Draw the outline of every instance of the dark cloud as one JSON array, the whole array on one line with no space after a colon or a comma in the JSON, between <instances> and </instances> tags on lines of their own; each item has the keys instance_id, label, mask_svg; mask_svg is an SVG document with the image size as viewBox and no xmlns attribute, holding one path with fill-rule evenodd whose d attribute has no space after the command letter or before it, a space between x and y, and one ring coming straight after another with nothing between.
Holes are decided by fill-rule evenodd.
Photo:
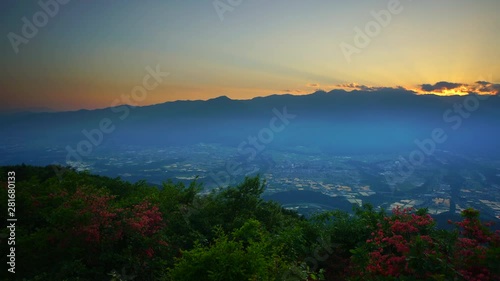
<instances>
[{"instance_id":1,"label":"dark cloud","mask_svg":"<svg viewBox=\"0 0 500 281\"><path fill-rule=\"evenodd\" d=\"M481 85L486 85L490 84L490 82L482 81L477 81L474 83Z\"/></svg>"},{"instance_id":2,"label":"dark cloud","mask_svg":"<svg viewBox=\"0 0 500 281\"><path fill-rule=\"evenodd\" d=\"M316 83L310 83L306 85L309 87L319 87L320 85Z\"/></svg>"},{"instance_id":3,"label":"dark cloud","mask_svg":"<svg viewBox=\"0 0 500 281\"><path fill-rule=\"evenodd\" d=\"M411 89L400 86L392 87L376 87L353 83L336 84L334 88L339 88L348 91L352 91L354 90L371 92L388 91L398 91L416 94L417 93L423 94L428 93L451 95L457 94L462 95L470 94L485 95L500 95L500 84L497 84L486 81L477 81L471 84L461 83L456 83L444 81L441 81L434 84L424 84L418 85L419 89Z\"/></svg>"},{"instance_id":4,"label":"dark cloud","mask_svg":"<svg viewBox=\"0 0 500 281\"><path fill-rule=\"evenodd\" d=\"M477 81L474 86L474 89L476 92L493 94L495 95L499 95L500 93L500 84L495 84L490 82L484 81Z\"/></svg>"},{"instance_id":5,"label":"dark cloud","mask_svg":"<svg viewBox=\"0 0 500 281\"><path fill-rule=\"evenodd\" d=\"M365 85L363 85L355 83L348 83L344 84L339 84L335 86L346 89L348 89L364 91L375 91L381 89L378 87L373 87Z\"/></svg>"},{"instance_id":6,"label":"dark cloud","mask_svg":"<svg viewBox=\"0 0 500 281\"><path fill-rule=\"evenodd\" d=\"M347 91L355 90L360 91L368 92L389 91L399 91L401 90L405 92L414 92L401 86L393 87L383 87L369 86L361 84L355 83L346 83L342 84L339 84L335 85L335 88L340 88Z\"/></svg>"},{"instance_id":7,"label":"dark cloud","mask_svg":"<svg viewBox=\"0 0 500 281\"><path fill-rule=\"evenodd\" d=\"M421 90L429 92L435 91L450 90L455 89L460 87L465 86L465 84L455 83L443 81L441 81L434 84L435 85L428 84L424 84L420 85L421 89Z\"/></svg>"}]
</instances>

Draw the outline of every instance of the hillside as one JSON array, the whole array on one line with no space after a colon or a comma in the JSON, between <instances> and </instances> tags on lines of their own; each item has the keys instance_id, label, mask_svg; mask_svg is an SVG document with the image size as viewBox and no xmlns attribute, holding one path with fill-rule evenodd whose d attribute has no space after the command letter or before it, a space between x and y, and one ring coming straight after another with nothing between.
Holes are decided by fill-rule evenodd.
<instances>
[{"instance_id":1,"label":"hillside","mask_svg":"<svg viewBox=\"0 0 500 281\"><path fill-rule=\"evenodd\" d=\"M258 177L248 178L240 184L215 191L205 196L200 196L201 185L195 182L187 186L166 181L161 188L151 187L144 181L133 184L120 180L69 170L59 180L52 167L22 166L1 167L2 202L14 202L15 228L3 228L0 242L3 252L9 253L7 263L16 273L16 277L26 280L431 280L497 280L500 276L500 232L493 233L478 220L479 213L471 209L464 211L462 221L455 223L455 231L437 230L433 219L423 210L395 210L389 215L382 211L377 213L369 204L354 210L352 215L337 210L321 213L306 219L294 212L283 209L279 204L261 199L265 184ZM2 219L6 222L5 211Z\"/></svg>"}]
</instances>

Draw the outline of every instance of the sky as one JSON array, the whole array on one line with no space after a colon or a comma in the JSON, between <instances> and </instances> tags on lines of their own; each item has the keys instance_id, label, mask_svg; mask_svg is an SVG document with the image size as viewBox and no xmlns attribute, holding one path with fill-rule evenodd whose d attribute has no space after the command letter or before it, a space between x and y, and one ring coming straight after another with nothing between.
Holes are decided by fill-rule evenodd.
<instances>
[{"instance_id":1,"label":"sky","mask_svg":"<svg viewBox=\"0 0 500 281\"><path fill-rule=\"evenodd\" d=\"M423 95L427 93L445 95L474 93L497 94L500 90L500 37L499 0L370 0L348 1L318 0L194 0L96 1L52 0L30 1L5 0L0 3L0 32L3 36L0 45L1 66L0 81L0 111L36 109L69 110L102 108L122 104L146 105L178 100L204 100L224 95L234 99L250 99L254 97L288 93L302 95L318 90L347 89L376 89L382 87L402 87Z\"/></svg>"}]
</instances>

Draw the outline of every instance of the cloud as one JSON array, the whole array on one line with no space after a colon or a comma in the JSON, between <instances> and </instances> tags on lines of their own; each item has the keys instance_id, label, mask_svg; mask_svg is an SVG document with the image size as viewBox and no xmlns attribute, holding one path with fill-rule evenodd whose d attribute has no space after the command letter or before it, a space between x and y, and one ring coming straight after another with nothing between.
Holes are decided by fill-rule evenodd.
<instances>
[{"instance_id":1,"label":"cloud","mask_svg":"<svg viewBox=\"0 0 500 281\"><path fill-rule=\"evenodd\" d=\"M305 86L309 87L313 87L316 88L320 87L320 84L314 83L310 83Z\"/></svg>"},{"instance_id":2,"label":"cloud","mask_svg":"<svg viewBox=\"0 0 500 281\"><path fill-rule=\"evenodd\" d=\"M445 81L441 81L434 84L420 84L415 88L411 87L411 88L401 86L391 87L385 87L371 86L360 84L354 82L334 85L332 88L337 89L341 89L347 91L362 91L369 92L392 91L402 91L415 94L431 94L448 96L449 95L466 95L470 94L487 95L500 95L500 84L496 84L488 81L477 81L471 84L463 83L457 83Z\"/></svg>"},{"instance_id":3,"label":"cloud","mask_svg":"<svg viewBox=\"0 0 500 281\"><path fill-rule=\"evenodd\" d=\"M485 81L476 81L474 87L472 88L476 91L475 92L491 94L495 95L499 95L500 93L500 84L497 84Z\"/></svg>"},{"instance_id":4,"label":"cloud","mask_svg":"<svg viewBox=\"0 0 500 281\"><path fill-rule=\"evenodd\" d=\"M301 93L304 91L297 89L293 90L289 89L284 89L286 90L282 90L282 92L290 93L294 92L297 93Z\"/></svg>"},{"instance_id":5,"label":"cloud","mask_svg":"<svg viewBox=\"0 0 500 281\"><path fill-rule=\"evenodd\" d=\"M339 84L335 86L342 89L351 90L370 91L376 91L382 89L381 87L376 87L364 85L356 83L347 83L343 84Z\"/></svg>"},{"instance_id":6,"label":"cloud","mask_svg":"<svg viewBox=\"0 0 500 281\"><path fill-rule=\"evenodd\" d=\"M486 85L490 84L490 82L482 81L477 81L474 83L481 85Z\"/></svg>"},{"instance_id":7,"label":"cloud","mask_svg":"<svg viewBox=\"0 0 500 281\"><path fill-rule=\"evenodd\" d=\"M439 82L438 82L433 85L429 84L424 84L420 85L421 90L429 92L441 92L444 90L449 90L458 89L465 85L466 84L455 83L443 81Z\"/></svg>"},{"instance_id":8,"label":"cloud","mask_svg":"<svg viewBox=\"0 0 500 281\"><path fill-rule=\"evenodd\" d=\"M455 94L464 95L470 94L489 95L498 95L500 92L500 84L496 84L486 81L477 81L472 84L458 83L444 81L433 84L425 84L419 85L419 90L425 93L429 93L447 95L457 95Z\"/></svg>"}]
</instances>

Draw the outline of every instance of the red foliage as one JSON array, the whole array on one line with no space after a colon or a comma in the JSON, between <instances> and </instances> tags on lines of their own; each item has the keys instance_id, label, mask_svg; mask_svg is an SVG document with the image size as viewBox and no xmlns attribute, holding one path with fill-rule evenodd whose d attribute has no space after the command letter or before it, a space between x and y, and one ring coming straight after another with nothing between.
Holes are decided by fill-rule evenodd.
<instances>
[{"instance_id":1,"label":"red foliage","mask_svg":"<svg viewBox=\"0 0 500 281\"><path fill-rule=\"evenodd\" d=\"M77 217L81 219L81 223L74 227L74 231L76 235L84 237L85 242L98 243L102 240L109 241L117 240L121 238L121 235L104 235L104 230L112 228L119 233L121 233L120 228L118 227L116 218L121 210L112 208L110 202L116 197L114 196L91 193L83 190L79 188L69 199L65 204L68 208L72 205L77 205L73 207L80 207L77 211Z\"/></svg>"},{"instance_id":2,"label":"red foliage","mask_svg":"<svg viewBox=\"0 0 500 281\"><path fill-rule=\"evenodd\" d=\"M393 209L393 217L385 217L385 226L379 222L377 231L372 233L373 238L366 241L375 249L369 255L369 264L366 268L369 274L374 275L391 276L398 277L402 275L423 274L419 272L415 273L413 269L409 267L407 256L417 237L429 244L425 251L431 253L434 249L432 239L427 235L421 235L421 233L425 233L425 229L433 225L434 223L430 215L422 215L410 214L412 209L402 209Z\"/></svg>"},{"instance_id":3,"label":"red foliage","mask_svg":"<svg viewBox=\"0 0 500 281\"><path fill-rule=\"evenodd\" d=\"M153 257L154 253L154 250L151 248L149 248L145 250L145 252L146 256L150 258Z\"/></svg>"},{"instance_id":4,"label":"red foliage","mask_svg":"<svg viewBox=\"0 0 500 281\"><path fill-rule=\"evenodd\" d=\"M159 231L163 226L163 220L162 215L159 210L158 206L151 205L148 201L144 201L139 204L132 207L131 212L131 216L125 220L126 224L134 231L138 233L142 236L149 236Z\"/></svg>"},{"instance_id":5,"label":"red foliage","mask_svg":"<svg viewBox=\"0 0 500 281\"><path fill-rule=\"evenodd\" d=\"M151 258L156 253L150 245L154 245L159 249L164 248L169 245L160 238L155 236L165 225L162 214L157 206L147 201L144 201L138 204L121 208L116 207L115 196L110 195L100 192L90 191L85 188L78 188L71 196L67 191L49 194L48 199L62 201L60 208L64 208L60 213L66 213L71 218L66 222L71 224L70 233L64 237L72 237L74 242L80 241L88 251L94 252L101 251L103 247L111 249L121 241L131 241L135 248L135 252L145 257ZM55 242L54 237L48 236L49 243ZM67 239L59 242L67 244ZM77 244L70 244L70 246L77 246ZM68 227L60 226L63 228L68 229Z\"/></svg>"},{"instance_id":6,"label":"red foliage","mask_svg":"<svg viewBox=\"0 0 500 281\"><path fill-rule=\"evenodd\" d=\"M498 232L494 233L486 227L492 225L489 223L482 224L479 219L479 211L471 209L467 209L461 213L464 217L463 221L454 223L458 227L460 236L456 244L456 251L454 256L454 260L457 265L458 270L465 280L475 281L476 280L498 280L499 276L493 276L493 274L490 270L484 263L487 258L487 252L489 248L498 247L500 246L500 236Z\"/></svg>"},{"instance_id":7,"label":"red foliage","mask_svg":"<svg viewBox=\"0 0 500 281\"><path fill-rule=\"evenodd\" d=\"M492 248L498 248L500 244L500 237L498 232L494 233L479 221L479 212L471 209L463 211L464 221L454 223L459 229L459 237L454 243L451 253L447 253L440 247L437 239L429 235L434 222L430 215L411 214L411 209L393 209L393 216L385 218L384 223L379 223L376 231L372 233L372 239L367 240L367 244L371 247L372 251L368 253L369 263L365 271L371 276L386 276L397 277L411 275L424 280L435 274L445 274L450 272L438 272L422 271L422 268L413 268L409 260L417 258L429 264L439 261L447 263L440 268L454 268L458 276L465 280L471 281L490 280L500 280L498 276L491 271L486 262L488 258L487 251Z\"/></svg>"}]
</instances>

